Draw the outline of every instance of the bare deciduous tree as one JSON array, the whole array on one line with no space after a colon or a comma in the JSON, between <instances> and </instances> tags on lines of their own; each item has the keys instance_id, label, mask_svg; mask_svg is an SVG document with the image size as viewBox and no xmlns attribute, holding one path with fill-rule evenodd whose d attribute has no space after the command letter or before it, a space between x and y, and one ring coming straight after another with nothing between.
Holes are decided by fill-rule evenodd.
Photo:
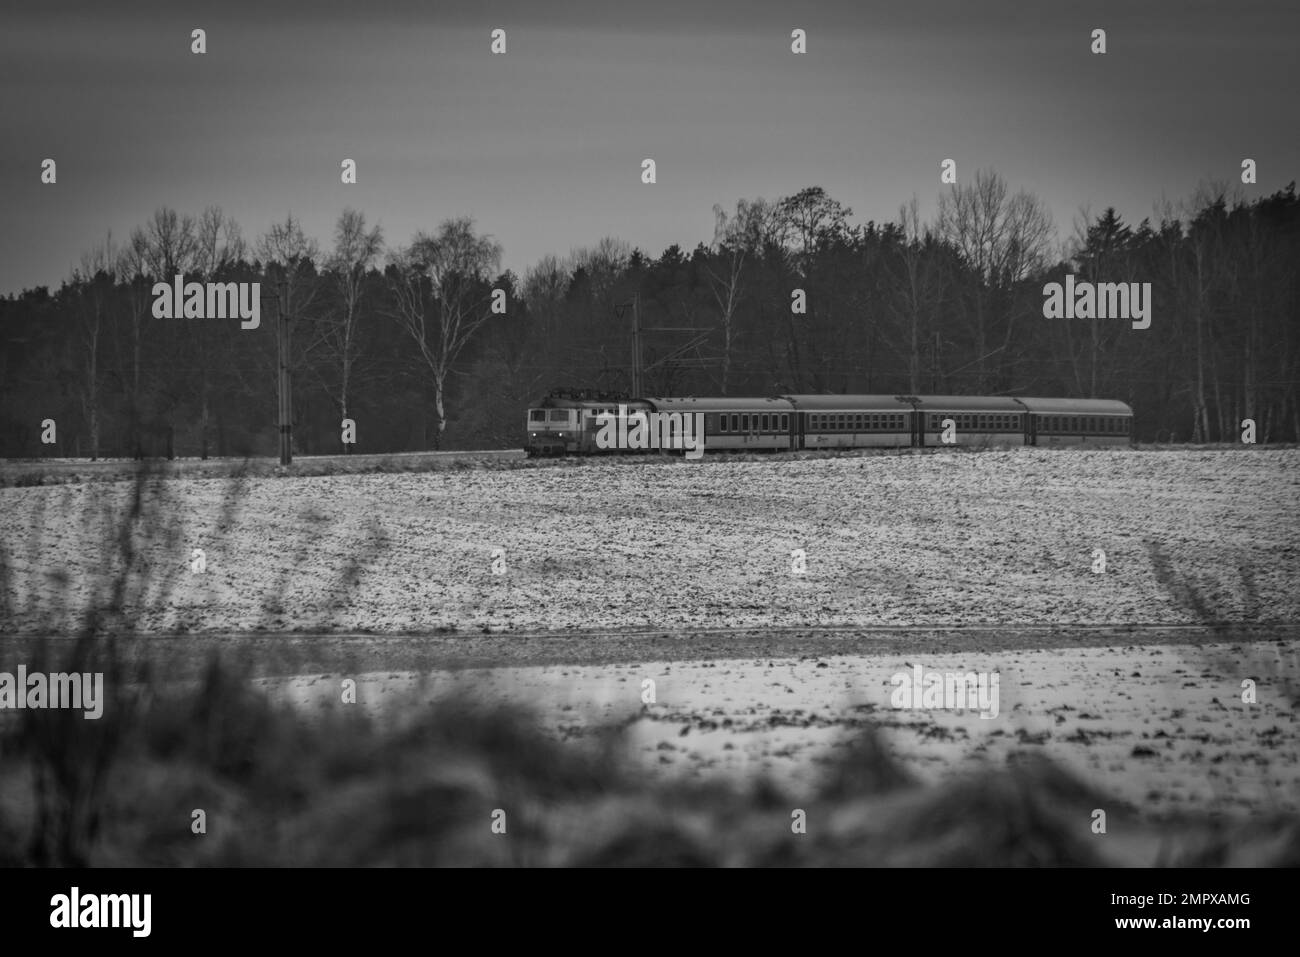
<instances>
[{"instance_id":1,"label":"bare deciduous tree","mask_svg":"<svg viewBox=\"0 0 1300 957\"><path fill-rule=\"evenodd\" d=\"M98 460L100 450L99 357L104 320L115 282L119 259L110 231L104 242L83 253L72 275L72 285L77 288L80 319L81 344L84 350L79 395L89 434L91 460Z\"/></svg>"},{"instance_id":2,"label":"bare deciduous tree","mask_svg":"<svg viewBox=\"0 0 1300 957\"><path fill-rule=\"evenodd\" d=\"M503 248L490 237L475 234L472 218L462 217L443 222L435 235L418 232L409 248L397 250L390 257L391 268L388 274L398 309L392 315L414 341L432 381L437 422L435 445L439 446L447 423L445 397L449 377L460 352L490 316L488 280L499 268Z\"/></svg>"},{"instance_id":3,"label":"bare deciduous tree","mask_svg":"<svg viewBox=\"0 0 1300 957\"><path fill-rule=\"evenodd\" d=\"M361 302L365 291L367 273L377 260L383 248L382 228L378 225L368 229L364 213L348 208L343 211L335 227L334 248L325 265L333 301L322 325L322 340L331 359L338 364L339 378L335 394L342 418L348 418L350 389L354 369L358 356L358 334ZM344 445L345 452L352 452L352 444Z\"/></svg>"},{"instance_id":4,"label":"bare deciduous tree","mask_svg":"<svg viewBox=\"0 0 1300 957\"><path fill-rule=\"evenodd\" d=\"M992 170L979 170L970 185L955 184L949 193L940 196L937 233L954 247L973 274L970 288L976 357L971 364L978 367L977 393L989 390L988 358L1005 350L1012 342L1017 314L1009 293L1012 286L1044 267L1053 234L1052 217L1041 200L1023 190L1010 197L1005 181ZM1001 342L994 345L1001 323Z\"/></svg>"},{"instance_id":5,"label":"bare deciduous tree","mask_svg":"<svg viewBox=\"0 0 1300 957\"><path fill-rule=\"evenodd\" d=\"M705 266L711 292L718 307L723 336L720 392L727 396L734 342L736 337L735 316L744 293L743 282L746 259L761 251L771 213L767 203L762 199L752 202L742 199L737 202L735 214L729 214L719 205L714 205L715 227L712 254Z\"/></svg>"}]
</instances>

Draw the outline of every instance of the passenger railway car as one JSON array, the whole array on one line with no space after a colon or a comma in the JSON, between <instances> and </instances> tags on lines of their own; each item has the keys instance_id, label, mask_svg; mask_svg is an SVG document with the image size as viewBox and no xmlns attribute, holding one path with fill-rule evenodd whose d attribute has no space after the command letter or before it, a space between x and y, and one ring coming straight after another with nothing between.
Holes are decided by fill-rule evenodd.
<instances>
[{"instance_id":1,"label":"passenger railway car","mask_svg":"<svg viewBox=\"0 0 1300 957\"><path fill-rule=\"evenodd\" d=\"M912 445L911 407L895 396L849 395L796 395L788 397L799 413L796 448L819 449L881 447L907 447Z\"/></svg>"},{"instance_id":2,"label":"passenger railway car","mask_svg":"<svg viewBox=\"0 0 1300 957\"><path fill-rule=\"evenodd\" d=\"M598 416L655 412L704 415L705 450L772 450L970 446L1087 446L1126 445L1133 441L1133 409L1117 400L962 396L815 395L800 394L765 397L654 397L638 399L553 395L528 412L527 454L531 455L590 454L606 451L597 447Z\"/></svg>"},{"instance_id":3,"label":"passenger railway car","mask_svg":"<svg viewBox=\"0 0 1300 957\"><path fill-rule=\"evenodd\" d=\"M951 444L967 446L1025 445L1025 407L1016 399L1004 397L927 396L912 398L916 432L913 444L920 447L938 447ZM945 421L951 421L954 428L952 443L944 442Z\"/></svg>"},{"instance_id":4,"label":"passenger railway car","mask_svg":"<svg viewBox=\"0 0 1300 957\"><path fill-rule=\"evenodd\" d=\"M704 417L706 449L729 450L788 450L792 448L795 407L786 397L746 398L740 397L692 398L652 398L645 400L656 411L669 414L676 413L686 414L702 413Z\"/></svg>"},{"instance_id":5,"label":"passenger railway car","mask_svg":"<svg viewBox=\"0 0 1300 957\"><path fill-rule=\"evenodd\" d=\"M1044 446L1061 445L1126 445L1132 442L1133 411L1127 404L1116 400L1088 399L1023 398L1019 400L1027 410L1027 444Z\"/></svg>"}]
</instances>

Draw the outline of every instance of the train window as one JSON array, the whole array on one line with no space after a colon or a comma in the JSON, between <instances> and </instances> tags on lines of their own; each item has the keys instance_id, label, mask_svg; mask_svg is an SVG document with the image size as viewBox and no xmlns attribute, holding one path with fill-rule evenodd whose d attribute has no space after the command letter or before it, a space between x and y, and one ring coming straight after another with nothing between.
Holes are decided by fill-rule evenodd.
<instances>
[{"instance_id":1,"label":"train window","mask_svg":"<svg viewBox=\"0 0 1300 957\"><path fill-rule=\"evenodd\" d=\"M730 427L729 432L736 433L740 431L739 423L739 416L736 414L730 414Z\"/></svg>"},{"instance_id":2,"label":"train window","mask_svg":"<svg viewBox=\"0 0 1300 957\"><path fill-rule=\"evenodd\" d=\"M741 423L742 431L748 433L750 430L750 414L742 414L741 419Z\"/></svg>"},{"instance_id":3,"label":"train window","mask_svg":"<svg viewBox=\"0 0 1300 957\"><path fill-rule=\"evenodd\" d=\"M789 420L789 414L781 414L780 421L780 428L782 432L788 432L789 428L788 422Z\"/></svg>"},{"instance_id":4,"label":"train window","mask_svg":"<svg viewBox=\"0 0 1300 957\"><path fill-rule=\"evenodd\" d=\"M570 421L569 416L569 411L564 409L556 409L550 411L550 421L554 423L564 423L566 424Z\"/></svg>"},{"instance_id":5,"label":"train window","mask_svg":"<svg viewBox=\"0 0 1300 957\"><path fill-rule=\"evenodd\" d=\"M764 413L761 417L761 430L765 432L769 431L769 415Z\"/></svg>"},{"instance_id":6,"label":"train window","mask_svg":"<svg viewBox=\"0 0 1300 957\"><path fill-rule=\"evenodd\" d=\"M546 419L546 411L541 409L530 410L529 421L532 422L544 423Z\"/></svg>"},{"instance_id":7,"label":"train window","mask_svg":"<svg viewBox=\"0 0 1300 957\"><path fill-rule=\"evenodd\" d=\"M719 431L724 433L727 432L727 414L720 414L718 417Z\"/></svg>"}]
</instances>

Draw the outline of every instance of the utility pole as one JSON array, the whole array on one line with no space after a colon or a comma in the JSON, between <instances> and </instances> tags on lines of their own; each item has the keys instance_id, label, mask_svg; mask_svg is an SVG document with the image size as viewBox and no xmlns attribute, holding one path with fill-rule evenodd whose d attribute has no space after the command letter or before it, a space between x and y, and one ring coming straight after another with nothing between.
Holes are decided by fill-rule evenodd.
<instances>
[{"instance_id":1,"label":"utility pole","mask_svg":"<svg viewBox=\"0 0 1300 957\"><path fill-rule=\"evenodd\" d=\"M641 332L639 318L639 294L634 291L631 302L633 321L633 330L632 334L633 352L632 398L642 398L642 351Z\"/></svg>"},{"instance_id":2,"label":"utility pole","mask_svg":"<svg viewBox=\"0 0 1300 957\"><path fill-rule=\"evenodd\" d=\"M931 394L937 394L938 354L939 350L940 334L936 330L933 335L931 370Z\"/></svg>"},{"instance_id":3,"label":"utility pole","mask_svg":"<svg viewBox=\"0 0 1300 957\"><path fill-rule=\"evenodd\" d=\"M643 333L692 333L696 336L677 349L651 364L650 369L669 364L675 367L702 367L715 365L718 360L702 358L682 359L678 356L693 349L697 350L707 340L710 330L690 327L657 327L643 328L640 323L639 306L639 294L634 292L630 301L615 305L616 315L621 319L630 305L632 312L632 398L641 398L644 385L643 379L646 368L643 361Z\"/></svg>"},{"instance_id":4,"label":"utility pole","mask_svg":"<svg viewBox=\"0 0 1300 957\"><path fill-rule=\"evenodd\" d=\"M641 398L642 359L641 344L641 331L639 319L639 294L634 292L630 301L615 305L615 313L621 319L624 315L626 310L630 305L632 312L632 347L631 398Z\"/></svg>"},{"instance_id":5,"label":"utility pole","mask_svg":"<svg viewBox=\"0 0 1300 957\"><path fill-rule=\"evenodd\" d=\"M279 397L279 442L280 464L286 466L292 464L292 401L290 367L290 319L287 307L287 282L281 280L280 286L277 332L278 391Z\"/></svg>"}]
</instances>

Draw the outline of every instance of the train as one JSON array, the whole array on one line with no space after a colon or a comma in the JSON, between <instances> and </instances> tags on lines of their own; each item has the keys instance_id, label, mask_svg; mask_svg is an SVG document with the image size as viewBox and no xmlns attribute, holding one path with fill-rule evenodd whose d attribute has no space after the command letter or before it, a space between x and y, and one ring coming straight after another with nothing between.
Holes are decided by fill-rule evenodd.
<instances>
[{"instance_id":1,"label":"train","mask_svg":"<svg viewBox=\"0 0 1300 957\"><path fill-rule=\"evenodd\" d=\"M525 450L528 456L592 455L629 450L601 448L596 439L603 425L613 419L659 414L703 415L704 448L713 451L782 451L951 447L1068 446L1094 447L1130 445L1133 441L1133 409L1120 400L993 396L832 395L791 394L762 397L632 397L583 391L556 390L527 411Z\"/></svg>"}]
</instances>

